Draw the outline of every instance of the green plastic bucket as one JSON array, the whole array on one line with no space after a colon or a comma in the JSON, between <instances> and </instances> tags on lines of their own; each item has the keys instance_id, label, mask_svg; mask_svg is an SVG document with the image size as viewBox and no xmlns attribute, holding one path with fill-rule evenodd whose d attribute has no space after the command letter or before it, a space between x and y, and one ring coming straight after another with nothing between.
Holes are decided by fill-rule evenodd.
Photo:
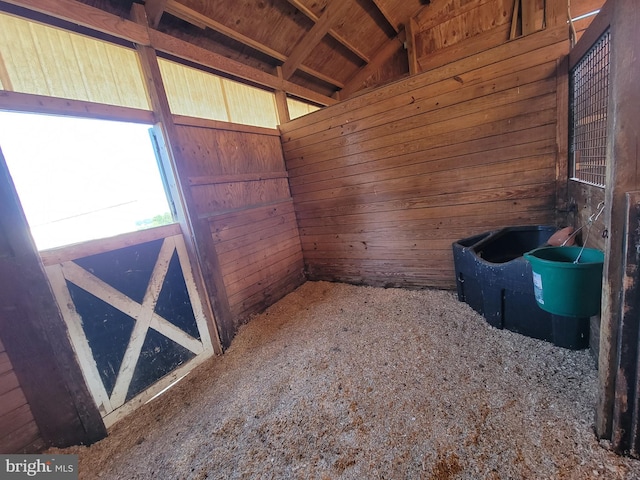
<instances>
[{"instance_id":1,"label":"green plastic bucket","mask_svg":"<svg viewBox=\"0 0 640 480\"><path fill-rule=\"evenodd\" d=\"M539 307L550 313L563 316L580 317L587 317L599 314L600 308L604 254L598 250L573 246L571 247L544 247L536 249L524 254L524 258L531 263L533 274L534 294ZM583 250L578 263L573 262Z\"/></svg>"}]
</instances>

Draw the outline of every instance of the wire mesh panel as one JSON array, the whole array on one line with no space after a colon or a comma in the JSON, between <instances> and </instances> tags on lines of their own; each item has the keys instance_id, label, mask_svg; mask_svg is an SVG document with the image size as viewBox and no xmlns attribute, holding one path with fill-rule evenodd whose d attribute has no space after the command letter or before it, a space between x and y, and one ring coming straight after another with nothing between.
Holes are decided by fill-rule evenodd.
<instances>
[{"instance_id":1,"label":"wire mesh panel","mask_svg":"<svg viewBox=\"0 0 640 480\"><path fill-rule=\"evenodd\" d=\"M573 179L598 186L605 187L607 132L607 110L609 91L609 62L610 34L607 30L573 69L570 76L570 91L571 95L570 116L570 147L572 174Z\"/></svg>"}]
</instances>

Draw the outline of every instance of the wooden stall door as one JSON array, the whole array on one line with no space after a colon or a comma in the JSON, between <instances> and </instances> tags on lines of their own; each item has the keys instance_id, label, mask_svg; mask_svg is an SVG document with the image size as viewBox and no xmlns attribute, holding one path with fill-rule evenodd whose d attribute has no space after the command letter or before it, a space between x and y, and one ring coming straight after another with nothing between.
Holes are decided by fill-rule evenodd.
<instances>
[{"instance_id":1,"label":"wooden stall door","mask_svg":"<svg viewBox=\"0 0 640 480\"><path fill-rule=\"evenodd\" d=\"M184 376L214 353L212 341L179 225L171 225L41 253L48 276L61 309L88 386L108 427Z\"/></svg>"}]
</instances>

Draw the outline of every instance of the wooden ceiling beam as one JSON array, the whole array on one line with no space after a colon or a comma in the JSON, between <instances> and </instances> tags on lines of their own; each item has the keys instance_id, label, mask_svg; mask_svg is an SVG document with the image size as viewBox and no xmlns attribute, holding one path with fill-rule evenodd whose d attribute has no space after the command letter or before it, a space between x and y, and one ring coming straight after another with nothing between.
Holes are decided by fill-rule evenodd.
<instances>
[{"instance_id":1,"label":"wooden ceiling beam","mask_svg":"<svg viewBox=\"0 0 640 480\"><path fill-rule=\"evenodd\" d=\"M165 11L170 14L187 22L202 28L209 28L270 57L284 63L288 60L287 56L228 27L182 4L175 0L167 0ZM299 66L300 70L312 76L338 88L343 88L343 83L335 79L313 69L303 66Z\"/></svg>"},{"instance_id":2,"label":"wooden ceiling beam","mask_svg":"<svg viewBox=\"0 0 640 480\"><path fill-rule=\"evenodd\" d=\"M234 30L219 22L197 11L182 4L175 0L168 0L165 11L177 17L202 28L207 27L228 37L242 44L250 47L273 58L283 62L287 59L283 54Z\"/></svg>"},{"instance_id":3,"label":"wooden ceiling beam","mask_svg":"<svg viewBox=\"0 0 640 480\"><path fill-rule=\"evenodd\" d=\"M327 33L366 63L370 63L370 58L354 45L339 34L332 27ZM299 10L315 23L319 22L319 17L299 0L288 0L289 3Z\"/></svg>"},{"instance_id":4,"label":"wooden ceiling beam","mask_svg":"<svg viewBox=\"0 0 640 480\"><path fill-rule=\"evenodd\" d=\"M97 8L85 5L75 0L0 0L0 11L3 4L15 5L26 9L80 25L84 27L141 45L151 46L155 49L206 67L276 90L282 90L295 96L320 105L330 105L336 103L335 99L288 81L281 79L276 76L246 65L174 37L121 18Z\"/></svg>"},{"instance_id":5,"label":"wooden ceiling beam","mask_svg":"<svg viewBox=\"0 0 640 480\"><path fill-rule=\"evenodd\" d=\"M282 66L282 71L284 78L288 80L312 51L322 40L333 26L342 16L350 4L349 0L334 0L327 4L325 11L319 19L309 31L298 43L294 48L289 57Z\"/></svg>"},{"instance_id":6,"label":"wooden ceiling beam","mask_svg":"<svg viewBox=\"0 0 640 480\"><path fill-rule=\"evenodd\" d=\"M164 12L168 0L145 0L144 6L149 24L153 28L157 28Z\"/></svg>"},{"instance_id":7,"label":"wooden ceiling beam","mask_svg":"<svg viewBox=\"0 0 640 480\"><path fill-rule=\"evenodd\" d=\"M381 4L380 0L372 0L372 1L377 8L390 26L391 26L397 34L400 30L399 27L392 22L391 17L386 11L386 10Z\"/></svg>"}]
</instances>

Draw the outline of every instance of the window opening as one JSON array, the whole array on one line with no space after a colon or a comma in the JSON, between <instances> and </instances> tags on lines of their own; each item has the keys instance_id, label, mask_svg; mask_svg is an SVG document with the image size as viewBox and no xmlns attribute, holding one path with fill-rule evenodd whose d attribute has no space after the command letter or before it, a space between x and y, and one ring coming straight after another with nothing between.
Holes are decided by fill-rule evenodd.
<instances>
[{"instance_id":1,"label":"window opening","mask_svg":"<svg viewBox=\"0 0 640 480\"><path fill-rule=\"evenodd\" d=\"M601 187L605 187L606 167L607 125L607 112L609 92L609 54L610 34L608 30L602 36L572 70L570 77L570 138L571 172L573 179Z\"/></svg>"},{"instance_id":2,"label":"window opening","mask_svg":"<svg viewBox=\"0 0 640 480\"><path fill-rule=\"evenodd\" d=\"M0 112L0 144L17 190L37 248L42 250L168 224L174 221L149 132L150 125L70 117L63 117L11 112Z\"/></svg>"}]
</instances>

